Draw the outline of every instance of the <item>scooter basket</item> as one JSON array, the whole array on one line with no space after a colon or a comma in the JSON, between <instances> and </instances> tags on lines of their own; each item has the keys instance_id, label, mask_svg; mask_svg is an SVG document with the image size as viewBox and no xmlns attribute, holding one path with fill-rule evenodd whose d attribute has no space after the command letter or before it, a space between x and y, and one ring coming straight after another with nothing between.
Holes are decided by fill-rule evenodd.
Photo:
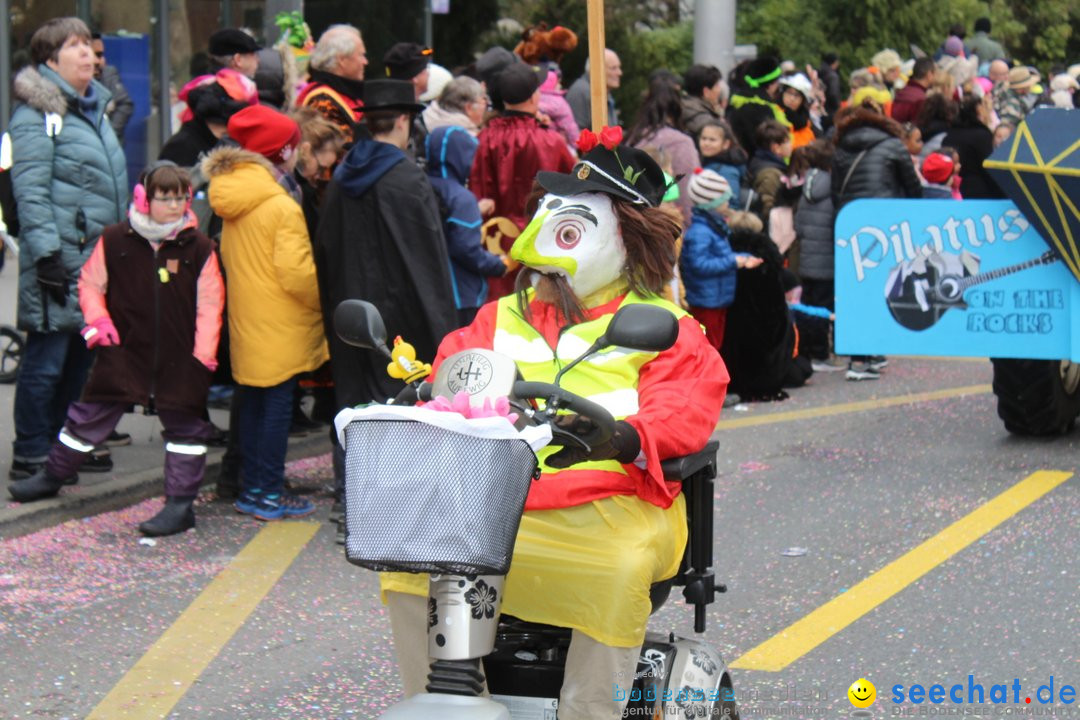
<instances>
[{"instance_id":1,"label":"scooter basket","mask_svg":"<svg viewBox=\"0 0 1080 720\"><path fill-rule=\"evenodd\" d=\"M422 422L406 420L360 419L350 422L344 430L346 451L345 486L346 557L350 562L373 570L453 574L504 574L508 571L526 496L538 464L529 443L519 439L492 439L463 434Z\"/></svg>"}]
</instances>

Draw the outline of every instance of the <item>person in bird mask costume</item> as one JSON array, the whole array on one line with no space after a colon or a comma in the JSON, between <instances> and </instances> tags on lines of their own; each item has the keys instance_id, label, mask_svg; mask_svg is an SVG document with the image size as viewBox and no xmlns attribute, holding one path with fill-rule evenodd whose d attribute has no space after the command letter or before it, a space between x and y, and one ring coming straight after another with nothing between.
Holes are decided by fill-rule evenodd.
<instances>
[{"instance_id":1,"label":"person in bird mask costume","mask_svg":"<svg viewBox=\"0 0 1080 720\"><path fill-rule=\"evenodd\" d=\"M668 184L660 167L644 152L621 144L622 130L614 126L597 135L586 129L579 141L580 159L569 173L539 172L530 202L532 219L511 248L511 256L523 265L514 293L482 307L471 325L448 334L441 343L435 363L465 348L487 348L514 358L525 380L552 382L559 369L583 353L602 334L616 310L633 302L661 306L678 317L679 337L672 348L658 353L611 347L592 355L561 378L561 386L605 407L618 422L613 437L588 452L572 447L549 447L538 452L543 476L531 486L505 586L503 612L524 620L573 629L559 705L559 719L620 717L625 701L613 700L612 677L633 678L651 609L650 585L676 575L687 538L686 510L679 483L665 481L660 461L702 450L718 421L729 378L721 357L708 342L701 326L686 312L659 296L675 270L679 220L659 207ZM427 672L426 576L384 573L380 582L390 613L406 696L422 692ZM590 418L567 413L557 421L565 430L588 433Z\"/></svg>"}]
</instances>

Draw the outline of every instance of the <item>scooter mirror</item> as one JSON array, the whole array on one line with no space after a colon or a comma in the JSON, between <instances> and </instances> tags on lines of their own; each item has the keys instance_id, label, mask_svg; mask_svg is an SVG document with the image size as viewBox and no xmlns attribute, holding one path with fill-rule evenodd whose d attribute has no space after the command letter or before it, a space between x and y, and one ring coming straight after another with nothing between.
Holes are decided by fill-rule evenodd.
<instances>
[{"instance_id":1,"label":"scooter mirror","mask_svg":"<svg viewBox=\"0 0 1080 720\"><path fill-rule=\"evenodd\" d=\"M346 343L355 347L376 350L385 355L391 355L386 343L387 333L383 320L377 308L369 302L357 299L349 299L341 302L334 311L333 325L338 336Z\"/></svg>"},{"instance_id":2,"label":"scooter mirror","mask_svg":"<svg viewBox=\"0 0 1080 720\"><path fill-rule=\"evenodd\" d=\"M677 319L671 312L658 306L642 304L630 304L619 309L612 318L605 333L596 342L598 347L617 346L643 351L659 352L672 347L676 341L679 331Z\"/></svg>"}]
</instances>

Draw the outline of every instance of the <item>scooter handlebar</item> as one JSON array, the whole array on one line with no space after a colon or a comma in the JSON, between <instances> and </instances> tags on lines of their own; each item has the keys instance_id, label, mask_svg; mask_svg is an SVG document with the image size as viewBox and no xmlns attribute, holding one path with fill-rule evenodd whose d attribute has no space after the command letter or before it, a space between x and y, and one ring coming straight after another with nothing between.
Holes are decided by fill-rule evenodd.
<instances>
[{"instance_id":1,"label":"scooter handlebar","mask_svg":"<svg viewBox=\"0 0 1080 720\"><path fill-rule=\"evenodd\" d=\"M432 400L432 383L428 382L421 382L419 383L409 383L396 395L392 402L395 405L414 405L419 401L426 402Z\"/></svg>"},{"instance_id":2,"label":"scooter handlebar","mask_svg":"<svg viewBox=\"0 0 1080 720\"><path fill-rule=\"evenodd\" d=\"M515 396L519 398L537 398L545 400L550 410L565 409L587 417L593 420L597 427L597 434L592 440L594 444L606 441L614 433L616 421L604 407L551 383L524 381L518 380L513 386Z\"/></svg>"}]
</instances>

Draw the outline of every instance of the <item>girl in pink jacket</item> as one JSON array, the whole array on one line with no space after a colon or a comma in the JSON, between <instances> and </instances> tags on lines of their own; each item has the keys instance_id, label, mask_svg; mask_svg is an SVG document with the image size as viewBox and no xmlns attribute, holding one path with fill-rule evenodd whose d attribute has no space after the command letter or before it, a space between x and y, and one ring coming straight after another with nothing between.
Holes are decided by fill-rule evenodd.
<instances>
[{"instance_id":1,"label":"girl in pink jacket","mask_svg":"<svg viewBox=\"0 0 1080 720\"><path fill-rule=\"evenodd\" d=\"M66 421L42 469L9 487L10 496L22 503L56 495L64 485L77 482L76 471L92 448L104 441L131 405L141 405L148 414L158 414L164 427L166 505L157 515L139 525L140 532L153 536L177 534L195 526L193 504L204 474L210 425L203 417L211 374L214 370L224 302L224 287L213 242L198 230L195 215L190 211L191 181L186 171L165 160L145 171L136 188L126 221L107 227L83 267L78 284L80 305L86 324L82 334L88 348L95 351L94 363L80 399L68 408Z\"/></svg>"}]
</instances>

